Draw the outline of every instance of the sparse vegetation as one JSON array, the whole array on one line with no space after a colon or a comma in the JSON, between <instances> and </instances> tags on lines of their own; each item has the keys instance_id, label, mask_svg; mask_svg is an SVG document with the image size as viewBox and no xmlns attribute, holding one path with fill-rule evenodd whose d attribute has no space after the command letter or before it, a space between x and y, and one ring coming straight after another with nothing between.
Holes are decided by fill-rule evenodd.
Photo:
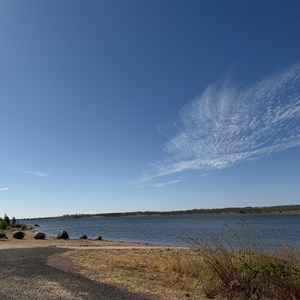
<instances>
[{"instance_id":1,"label":"sparse vegetation","mask_svg":"<svg viewBox=\"0 0 300 300\"><path fill-rule=\"evenodd\" d=\"M0 219L0 233L4 233L5 231L6 229L7 231L8 226L6 222L1 218Z\"/></svg>"},{"instance_id":2,"label":"sparse vegetation","mask_svg":"<svg viewBox=\"0 0 300 300\"><path fill-rule=\"evenodd\" d=\"M246 251L242 251L234 252L221 246L214 249L210 248L203 248L198 250L201 255L209 273L208 280L203 280L203 289L208 298L212 298L217 295L230 299L296 299L300 294L300 270L299 257L295 260L296 255L291 250L287 250L284 258L277 254Z\"/></svg>"},{"instance_id":3,"label":"sparse vegetation","mask_svg":"<svg viewBox=\"0 0 300 300\"><path fill-rule=\"evenodd\" d=\"M27 225L25 224L21 224L21 230L24 231L27 229Z\"/></svg>"},{"instance_id":4,"label":"sparse vegetation","mask_svg":"<svg viewBox=\"0 0 300 300\"><path fill-rule=\"evenodd\" d=\"M25 224L21 224L17 223L17 221L15 217L11 217L13 218L11 220L7 214L6 215L5 213L3 218L0 218L0 232L3 233L13 231L16 229L14 228L19 228L23 231L24 231L30 228Z\"/></svg>"},{"instance_id":5,"label":"sparse vegetation","mask_svg":"<svg viewBox=\"0 0 300 300\"><path fill-rule=\"evenodd\" d=\"M3 233L8 229L9 229L9 227L11 224L11 222L8 216L6 215L8 214L4 214L4 218L2 218L4 219L0 218L0 232Z\"/></svg>"},{"instance_id":6,"label":"sparse vegetation","mask_svg":"<svg viewBox=\"0 0 300 300\"><path fill-rule=\"evenodd\" d=\"M230 228L226 227L231 233L229 240L222 237L210 236L206 242L193 241L194 247L202 258L203 262L206 266L207 274L202 280L202 284L203 290L208 298L213 298L217 296L228 299L299 299L300 291L300 250L284 248L279 251L267 252L260 250L254 238L249 231L245 223L243 228L238 227L238 233Z\"/></svg>"},{"instance_id":7,"label":"sparse vegetation","mask_svg":"<svg viewBox=\"0 0 300 300\"><path fill-rule=\"evenodd\" d=\"M81 274L95 280L120 285L132 291L137 291L163 299L181 299L187 295L195 299L279 299L300 299L300 250L284 248L275 252L267 252L261 251L247 231L241 235L228 228L231 233L230 239L226 240L219 237L211 236L205 241L191 241L192 245L191 249L168 248L160 249L110 250L99 250L73 251L65 253L63 259L71 259Z\"/></svg>"}]
</instances>

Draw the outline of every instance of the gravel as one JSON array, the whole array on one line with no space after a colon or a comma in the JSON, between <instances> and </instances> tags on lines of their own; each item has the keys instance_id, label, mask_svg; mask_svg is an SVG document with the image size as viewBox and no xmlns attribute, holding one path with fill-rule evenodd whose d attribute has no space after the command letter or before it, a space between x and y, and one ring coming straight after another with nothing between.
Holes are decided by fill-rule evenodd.
<instances>
[{"instance_id":1,"label":"gravel","mask_svg":"<svg viewBox=\"0 0 300 300\"><path fill-rule=\"evenodd\" d=\"M63 271L47 265L47 256L66 251L66 249L50 247L46 248L14 249L0 250L0 300L20 299L23 300L31 299L55 300L62 299L74 300L87 299L91 300L102 299L109 299L144 300L149 299L144 296L128 292L115 286L103 283L99 283L69 272Z\"/></svg>"}]
</instances>

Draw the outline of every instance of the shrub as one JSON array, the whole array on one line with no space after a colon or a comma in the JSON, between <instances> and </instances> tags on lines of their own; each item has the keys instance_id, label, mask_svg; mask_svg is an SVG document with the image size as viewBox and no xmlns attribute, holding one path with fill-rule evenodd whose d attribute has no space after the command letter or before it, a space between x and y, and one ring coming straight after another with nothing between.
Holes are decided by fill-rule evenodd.
<instances>
[{"instance_id":1,"label":"shrub","mask_svg":"<svg viewBox=\"0 0 300 300\"><path fill-rule=\"evenodd\" d=\"M207 267L208 276L202 280L203 290L208 298L213 298L217 295L227 299L299 299L300 291L300 269L299 250L285 249L284 253L276 252L265 252L257 250L255 244L251 245L249 242L252 238L247 241L234 234L238 240L226 240L211 236L208 243L204 244L194 240L194 246L198 251Z\"/></svg>"},{"instance_id":2,"label":"shrub","mask_svg":"<svg viewBox=\"0 0 300 300\"><path fill-rule=\"evenodd\" d=\"M0 232L3 233L4 233L4 232L8 227L7 223L1 218L0 219Z\"/></svg>"}]
</instances>

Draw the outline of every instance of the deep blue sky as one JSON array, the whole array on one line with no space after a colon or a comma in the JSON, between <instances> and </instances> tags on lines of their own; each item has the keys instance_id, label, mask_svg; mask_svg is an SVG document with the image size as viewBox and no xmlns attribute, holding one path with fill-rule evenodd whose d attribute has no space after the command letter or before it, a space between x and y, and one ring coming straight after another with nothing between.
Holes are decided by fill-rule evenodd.
<instances>
[{"instance_id":1,"label":"deep blue sky","mask_svg":"<svg viewBox=\"0 0 300 300\"><path fill-rule=\"evenodd\" d=\"M149 210L168 210L238 206L258 206L288 204L299 204L300 152L300 37L300 1L208 1L0 1L0 134L1 138L0 157L0 213L18 217L52 216L65 214Z\"/></svg>"}]
</instances>

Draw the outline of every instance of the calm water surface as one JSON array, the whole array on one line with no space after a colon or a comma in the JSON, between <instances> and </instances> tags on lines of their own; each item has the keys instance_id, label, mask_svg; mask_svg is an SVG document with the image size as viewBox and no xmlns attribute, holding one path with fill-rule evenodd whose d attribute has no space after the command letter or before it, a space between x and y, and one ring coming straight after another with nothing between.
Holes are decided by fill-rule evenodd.
<instances>
[{"instance_id":1,"label":"calm water surface","mask_svg":"<svg viewBox=\"0 0 300 300\"><path fill-rule=\"evenodd\" d=\"M254 236L259 246L263 249L270 250L284 245L292 247L300 247L300 215L245 215L241 216L223 215L190 215L188 216L158 216L124 217L84 218L80 219L26 220L21 221L28 224L40 224L39 230L50 236L56 236L60 230L66 230L69 234L70 238L77 238L82 234L87 234L91 239L100 234L105 240L147 243L155 245L178 246L183 246L190 245L190 239L207 240L209 234L233 241L232 234L237 233L241 236L245 235L249 236L248 231Z\"/></svg>"}]
</instances>

